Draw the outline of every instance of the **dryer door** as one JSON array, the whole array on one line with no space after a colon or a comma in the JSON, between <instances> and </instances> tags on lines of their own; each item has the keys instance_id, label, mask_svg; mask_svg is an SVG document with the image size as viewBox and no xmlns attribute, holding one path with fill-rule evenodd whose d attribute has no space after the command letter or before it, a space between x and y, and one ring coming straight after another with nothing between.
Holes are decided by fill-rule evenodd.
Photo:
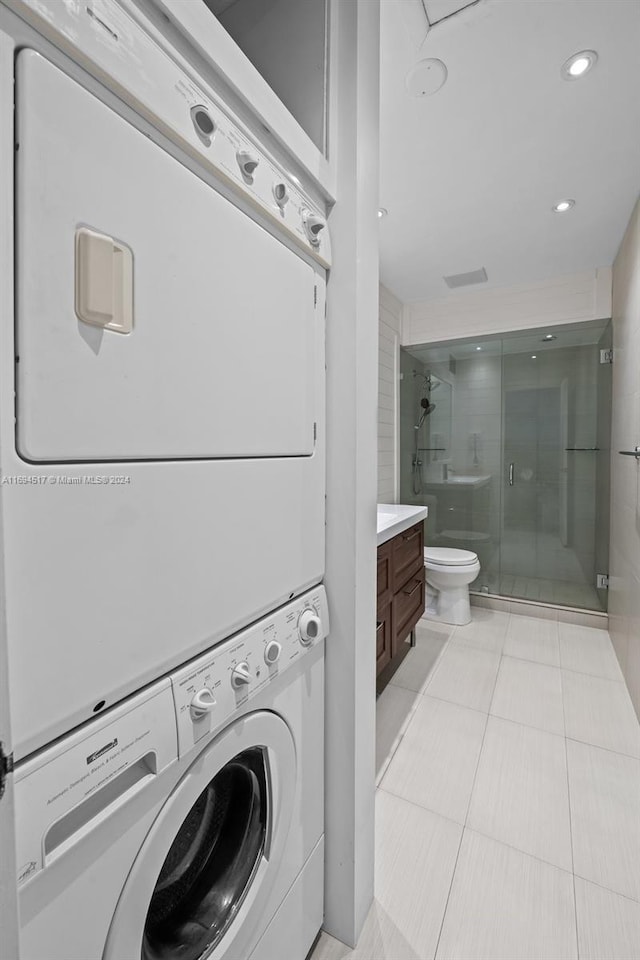
<instances>
[{"instance_id":1,"label":"dryer door","mask_svg":"<svg viewBox=\"0 0 640 960\"><path fill-rule=\"evenodd\" d=\"M247 955L263 931L265 903L278 873L291 818L296 786L295 746L288 725L274 713L258 712L233 723L202 752L186 772L160 812L135 861L118 902L105 947L104 960L165 960L236 959Z\"/></svg>"},{"instance_id":2,"label":"dryer door","mask_svg":"<svg viewBox=\"0 0 640 960\"><path fill-rule=\"evenodd\" d=\"M314 423L317 419L319 367L315 270L219 193L69 77L32 50L18 53L16 75L18 152L16 156L17 295L17 445L22 457L35 462L197 459L311 456L314 451Z\"/></svg>"}]
</instances>

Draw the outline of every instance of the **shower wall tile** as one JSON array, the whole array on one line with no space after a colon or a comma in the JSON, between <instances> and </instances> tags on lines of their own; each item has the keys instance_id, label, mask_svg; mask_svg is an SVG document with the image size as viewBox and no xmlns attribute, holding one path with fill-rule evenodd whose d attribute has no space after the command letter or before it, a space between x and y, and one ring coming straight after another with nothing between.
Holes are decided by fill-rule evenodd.
<instances>
[{"instance_id":1,"label":"shower wall tile","mask_svg":"<svg viewBox=\"0 0 640 960\"><path fill-rule=\"evenodd\" d=\"M396 449L397 445L396 428L398 411L397 406L397 391L396 370L401 328L402 303L381 285L379 307L379 378L378 401L378 502L393 502L397 501L396 476Z\"/></svg>"}]
</instances>

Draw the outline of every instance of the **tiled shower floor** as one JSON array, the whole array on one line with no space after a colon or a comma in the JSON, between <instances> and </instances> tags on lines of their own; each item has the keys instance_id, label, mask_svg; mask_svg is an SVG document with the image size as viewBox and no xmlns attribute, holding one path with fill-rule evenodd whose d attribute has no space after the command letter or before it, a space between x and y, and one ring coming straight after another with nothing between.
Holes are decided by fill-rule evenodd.
<instances>
[{"instance_id":1,"label":"tiled shower floor","mask_svg":"<svg viewBox=\"0 0 640 960\"><path fill-rule=\"evenodd\" d=\"M417 644L378 701L377 761L378 767L375 900L355 951L323 933L312 960L477 960L637 960L640 956L640 729L606 631L474 608L473 624L453 630L432 624L418 627Z\"/></svg>"},{"instance_id":2,"label":"tiled shower floor","mask_svg":"<svg viewBox=\"0 0 640 960\"><path fill-rule=\"evenodd\" d=\"M495 595L589 610L602 611L602 606L596 589L586 584L532 577L504 575L500 577L496 575L485 576L481 575L471 588L473 592L482 593L482 587L488 587L490 593Z\"/></svg>"}]
</instances>

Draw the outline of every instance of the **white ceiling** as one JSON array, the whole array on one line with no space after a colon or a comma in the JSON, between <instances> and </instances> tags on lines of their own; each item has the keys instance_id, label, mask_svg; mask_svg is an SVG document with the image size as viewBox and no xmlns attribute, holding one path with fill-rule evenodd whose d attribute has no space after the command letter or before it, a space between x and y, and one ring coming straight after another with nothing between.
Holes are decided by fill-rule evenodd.
<instances>
[{"instance_id":1,"label":"white ceiling","mask_svg":"<svg viewBox=\"0 0 640 960\"><path fill-rule=\"evenodd\" d=\"M465 294L470 288L450 292L442 276L486 268L490 287L538 280L612 264L640 188L640 0L483 0L427 30L421 0L381 0L381 204L389 213L380 221L381 281L405 302ZM412 97L406 92L405 75L422 58L440 58L449 70L446 84L431 97ZM594 69L577 81L562 80L560 69L569 56L582 49L595 49L600 57ZM565 197L575 198L575 208L564 215L552 213L553 204Z\"/></svg>"}]
</instances>

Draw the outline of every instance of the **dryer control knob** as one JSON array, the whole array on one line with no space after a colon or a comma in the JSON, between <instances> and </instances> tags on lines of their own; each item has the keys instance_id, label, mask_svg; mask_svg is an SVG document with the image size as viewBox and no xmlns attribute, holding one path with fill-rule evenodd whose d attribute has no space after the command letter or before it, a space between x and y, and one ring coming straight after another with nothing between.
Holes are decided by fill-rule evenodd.
<instances>
[{"instance_id":1,"label":"dryer control knob","mask_svg":"<svg viewBox=\"0 0 640 960\"><path fill-rule=\"evenodd\" d=\"M236 156L238 164L244 176L252 179L255 171L259 164L259 159L248 151L242 150L237 152Z\"/></svg>"},{"instance_id":2,"label":"dryer control knob","mask_svg":"<svg viewBox=\"0 0 640 960\"><path fill-rule=\"evenodd\" d=\"M304 645L309 645L315 641L321 635L321 621L314 609L306 609L301 615L298 624L300 638L300 642Z\"/></svg>"},{"instance_id":3,"label":"dryer control knob","mask_svg":"<svg viewBox=\"0 0 640 960\"><path fill-rule=\"evenodd\" d=\"M197 134L200 139L206 146L210 146L216 127L215 123L206 107L202 105L194 105L190 111L192 121Z\"/></svg>"},{"instance_id":4,"label":"dryer control knob","mask_svg":"<svg viewBox=\"0 0 640 960\"><path fill-rule=\"evenodd\" d=\"M269 667L277 662L281 653L281 645L277 640L272 640L265 646L264 657L265 662Z\"/></svg>"},{"instance_id":5,"label":"dryer control knob","mask_svg":"<svg viewBox=\"0 0 640 960\"><path fill-rule=\"evenodd\" d=\"M216 705L216 701L212 691L206 686L195 694L191 701L190 708L191 716L193 720L198 720L212 712Z\"/></svg>"},{"instance_id":6,"label":"dryer control knob","mask_svg":"<svg viewBox=\"0 0 640 960\"><path fill-rule=\"evenodd\" d=\"M279 207L283 210L289 199L289 192L285 183L280 181L274 183L272 190L274 198Z\"/></svg>"},{"instance_id":7,"label":"dryer control knob","mask_svg":"<svg viewBox=\"0 0 640 960\"><path fill-rule=\"evenodd\" d=\"M318 247L320 243L320 235L322 231L326 226L325 220L307 209L302 211L302 215L303 225L307 236L312 246Z\"/></svg>"},{"instance_id":8,"label":"dryer control knob","mask_svg":"<svg viewBox=\"0 0 640 960\"><path fill-rule=\"evenodd\" d=\"M232 686L236 689L249 684L251 679L251 674L249 665L245 660L236 665L233 669L231 675L231 680Z\"/></svg>"}]
</instances>

